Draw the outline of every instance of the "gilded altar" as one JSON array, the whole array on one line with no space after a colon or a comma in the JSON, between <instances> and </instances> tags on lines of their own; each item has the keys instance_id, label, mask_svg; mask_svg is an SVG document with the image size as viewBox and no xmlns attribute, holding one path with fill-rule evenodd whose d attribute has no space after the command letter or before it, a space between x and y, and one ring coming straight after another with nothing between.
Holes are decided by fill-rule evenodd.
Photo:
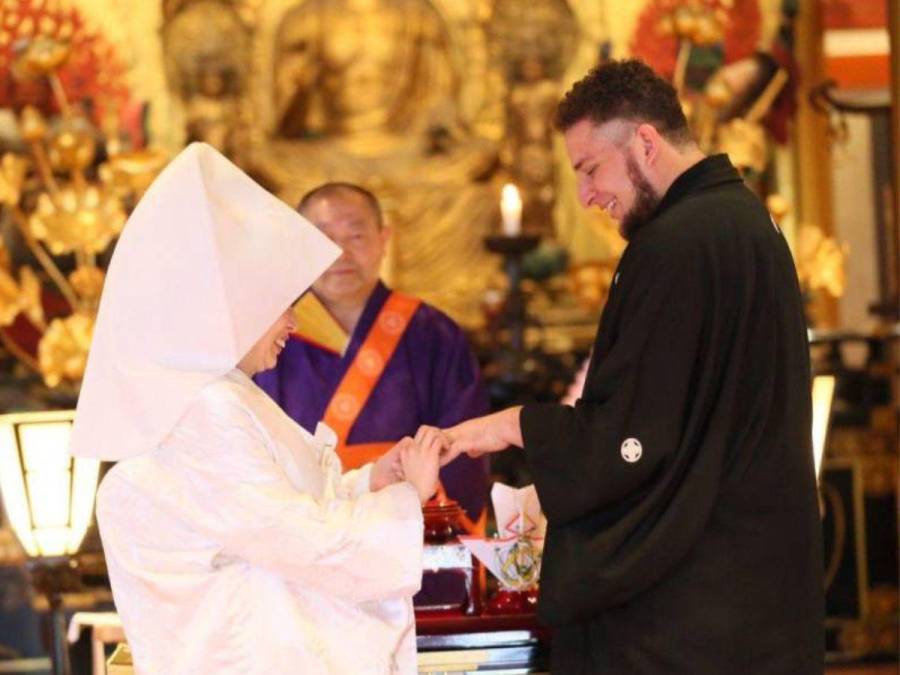
<instances>
[{"instance_id":1,"label":"gilded altar","mask_svg":"<svg viewBox=\"0 0 900 675\"><path fill-rule=\"evenodd\" d=\"M13 0L3 25L9 42L45 29L62 9L80 17L75 30L103 37L118 62L133 105L139 105L144 138L173 154L190 140L205 140L223 151L289 203L321 180L358 181L380 196L394 235L383 275L393 286L423 297L472 327L483 321L486 290L504 291L499 262L484 250L483 238L499 227L500 186L511 181L522 191L524 227L565 249L579 276L565 281L572 311L596 316L596 304L575 300L585 275L605 278L624 245L604 213L584 211L577 203L573 176L551 119L557 101L568 86L603 58L637 55L674 78L711 142L748 153L758 169L768 104L722 109L722 88L739 88L758 73L737 67L726 78L708 78L719 66L744 62L756 49L769 50L783 20L779 0L701 0L679 3L666 0L644 0L627 4L581 0L541 0L527 4L514 0L164 0L130 3L109 0ZM118 106L97 122L105 136L114 132L128 106ZM532 310L548 317L560 305L537 297ZM715 135L710 124L737 118L727 134Z\"/></svg>"}]
</instances>

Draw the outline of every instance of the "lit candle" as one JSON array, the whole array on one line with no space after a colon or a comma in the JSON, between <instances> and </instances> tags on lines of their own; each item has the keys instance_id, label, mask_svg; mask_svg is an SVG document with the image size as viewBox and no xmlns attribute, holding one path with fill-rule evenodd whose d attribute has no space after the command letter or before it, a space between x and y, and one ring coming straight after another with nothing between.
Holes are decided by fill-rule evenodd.
<instances>
[{"instance_id":1,"label":"lit candle","mask_svg":"<svg viewBox=\"0 0 900 675\"><path fill-rule=\"evenodd\" d=\"M507 184L502 187L501 203L502 225L503 235L510 237L515 237L520 235L521 231L521 224L522 202L518 190L514 184Z\"/></svg>"}]
</instances>

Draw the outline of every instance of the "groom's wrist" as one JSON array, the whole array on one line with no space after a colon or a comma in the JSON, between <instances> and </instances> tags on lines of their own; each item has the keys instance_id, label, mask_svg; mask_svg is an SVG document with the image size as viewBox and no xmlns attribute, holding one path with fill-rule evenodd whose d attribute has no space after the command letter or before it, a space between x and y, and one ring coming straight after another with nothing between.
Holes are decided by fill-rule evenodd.
<instances>
[{"instance_id":1,"label":"groom's wrist","mask_svg":"<svg viewBox=\"0 0 900 675\"><path fill-rule=\"evenodd\" d=\"M503 440L508 445L522 447L522 435L520 421L520 417L522 405L509 408L505 412L504 419Z\"/></svg>"}]
</instances>

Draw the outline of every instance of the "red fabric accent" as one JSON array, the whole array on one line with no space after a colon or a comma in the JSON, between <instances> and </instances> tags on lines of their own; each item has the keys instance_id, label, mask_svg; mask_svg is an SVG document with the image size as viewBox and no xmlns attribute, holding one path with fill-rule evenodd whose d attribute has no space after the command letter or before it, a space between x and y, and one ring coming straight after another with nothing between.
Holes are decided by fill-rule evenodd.
<instances>
[{"instance_id":1,"label":"red fabric accent","mask_svg":"<svg viewBox=\"0 0 900 675\"><path fill-rule=\"evenodd\" d=\"M887 26L887 3L894 0L823 0L823 20L825 28L845 29L850 28L877 28Z\"/></svg>"},{"instance_id":2,"label":"red fabric accent","mask_svg":"<svg viewBox=\"0 0 900 675\"><path fill-rule=\"evenodd\" d=\"M827 77L837 82L840 89L863 89L888 87L890 80L890 67L888 54L854 56L828 57L825 66Z\"/></svg>"}]
</instances>

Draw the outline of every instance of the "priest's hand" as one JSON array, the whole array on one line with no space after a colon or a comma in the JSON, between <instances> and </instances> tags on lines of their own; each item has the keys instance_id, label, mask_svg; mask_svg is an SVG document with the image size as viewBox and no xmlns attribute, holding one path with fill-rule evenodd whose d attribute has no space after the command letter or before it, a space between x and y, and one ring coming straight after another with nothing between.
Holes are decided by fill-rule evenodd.
<instances>
[{"instance_id":1,"label":"priest's hand","mask_svg":"<svg viewBox=\"0 0 900 675\"><path fill-rule=\"evenodd\" d=\"M448 463L464 452L475 458L486 453L502 451L511 446L521 447L523 443L519 419L522 406L515 406L490 415L471 419L443 431L449 443L449 448L442 454L441 461L442 465Z\"/></svg>"},{"instance_id":2,"label":"priest's hand","mask_svg":"<svg viewBox=\"0 0 900 675\"><path fill-rule=\"evenodd\" d=\"M413 439L409 437L405 437L374 462L370 475L370 491L377 491L387 486L397 482L403 479L403 472L401 458L401 454L402 448L412 445Z\"/></svg>"},{"instance_id":3,"label":"priest's hand","mask_svg":"<svg viewBox=\"0 0 900 675\"><path fill-rule=\"evenodd\" d=\"M440 466L440 456L443 443L440 434L417 434L417 438L400 448L400 456L403 475L406 480L413 484L419 495L420 500L423 505L438 491L438 474Z\"/></svg>"}]
</instances>

